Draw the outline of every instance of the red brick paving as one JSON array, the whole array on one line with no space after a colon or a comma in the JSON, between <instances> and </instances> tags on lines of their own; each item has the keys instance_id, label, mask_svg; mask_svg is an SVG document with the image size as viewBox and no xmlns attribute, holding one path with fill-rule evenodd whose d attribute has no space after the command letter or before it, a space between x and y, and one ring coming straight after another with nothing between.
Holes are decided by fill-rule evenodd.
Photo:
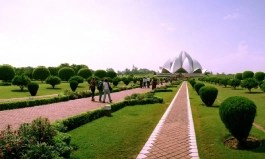
<instances>
[{"instance_id":1,"label":"red brick paving","mask_svg":"<svg viewBox=\"0 0 265 159\"><path fill-rule=\"evenodd\" d=\"M19 127L20 124L24 123L28 123L35 119L39 117L43 117L48 118L51 122L62 119L79 114L85 112L95 109L97 109L107 104L98 102L98 96L95 97L96 101L97 102L91 102L91 98L92 97L73 100L68 101L64 102L50 104L38 106L19 109L0 111L0 130L3 130L7 125L11 125L15 129ZM144 88L145 89L137 88L135 89L129 90L113 93L111 93L111 97L114 103L120 101L124 99L124 97L128 96L134 93L143 93L149 91L150 91L150 89ZM108 99L105 100L108 101Z\"/></svg>"},{"instance_id":2,"label":"red brick paving","mask_svg":"<svg viewBox=\"0 0 265 159\"><path fill-rule=\"evenodd\" d=\"M199 158L197 150L195 135L193 126L193 122L191 125L189 110L188 109L189 103L188 99L187 86L186 82L184 82L179 90L179 91L173 100L172 106L169 106L168 113L166 112L158 124L156 128L149 139L140 153L137 158L140 159L146 158L147 159L155 159L153 158L166 159L197 159ZM195 148L191 148L191 145L195 145ZM189 126L192 125L192 128Z\"/></svg>"}]
</instances>

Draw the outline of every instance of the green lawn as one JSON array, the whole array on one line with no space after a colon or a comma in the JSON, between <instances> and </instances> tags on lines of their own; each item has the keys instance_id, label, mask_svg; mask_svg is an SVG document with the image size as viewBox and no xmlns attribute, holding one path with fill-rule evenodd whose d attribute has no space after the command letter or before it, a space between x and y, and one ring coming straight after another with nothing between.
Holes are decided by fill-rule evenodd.
<instances>
[{"instance_id":1,"label":"green lawn","mask_svg":"<svg viewBox=\"0 0 265 159\"><path fill-rule=\"evenodd\" d=\"M12 85L10 86L0 86L0 99L20 98L23 97L29 97L31 96L26 87L23 92L21 92L19 87L17 86ZM71 90L69 84L69 83L64 82L58 85L57 84L53 90L51 86L51 85L46 84L44 83L38 82L39 84L39 89L37 95L38 96L49 95L53 94L57 94L61 93L65 90ZM78 85L77 91L86 90L88 89L88 84L89 83L85 82Z\"/></svg>"},{"instance_id":2,"label":"green lawn","mask_svg":"<svg viewBox=\"0 0 265 159\"><path fill-rule=\"evenodd\" d=\"M226 129L219 116L219 110L218 108L221 102L228 97L236 95L241 96L246 96L254 100L258 108L258 114L256 118L257 123L261 123L262 119L264 119L264 111L265 107L262 101L262 96L264 102L264 93L260 94L261 93L251 94L247 93L246 94L247 90L233 90L230 88L225 88L218 86L214 85L219 91L218 98L215 103L213 107L206 107L202 102L196 92L189 86L189 90L190 100L192 108L193 118L195 126L196 137L199 151L200 158L205 159L253 159L251 158L260 159L265 159L265 133L253 127L252 126L251 135L256 137L262 140L262 147L252 150L233 150L228 148L224 146L223 142L229 135L229 131ZM206 83L207 86L211 84Z\"/></svg>"},{"instance_id":3,"label":"green lawn","mask_svg":"<svg viewBox=\"0 0 265 159\"><path fill-rule=\"evenodd\" d=\"M0 86L0 99L20 98L23 97L29 97L31 96L27 88L26 89L25 87L23 92L21 92L19 87L17 86L12 85L10 86ZM64 92L64 90L71 90L70 86L68 82L62 82L61 84L57 85L56 85L54 89L51 86L51 85L44 83L42 83L39 81L36 82L39 84L39 89L37 93L37 96L49 95L56 94L60 94ZM86 82L82 82L84 83L80 83L76 91L81 91L90 89L89 88L88 83ZM124 82L120 82L118 86L119 87L124 87L126 86L122 83ZM129 85L133 84L132 81Z\"/></svg>"},{"instance_id":4,"label":"green lawn","mask_svg":"<svg viewBox=\"0 0 265 159\"><path fill-rule=\"evenodd\" d=\"M176 93L177 88L174 88L174 92L156 93L158 97L159 96L164 98L164 104L152 104L140 106L140 105L126 107L112 114L112 117L104 117L82 126L76 129L69 132L72 137L72 144L77 145L78 149L72 153L71 158L79 159L90 158L98 158L102 159L105 158L114 159L123 158L121 159L130 158L136 158L136 157L140 151L155 127L161 117Z\"/></svg>"}]
</instances>

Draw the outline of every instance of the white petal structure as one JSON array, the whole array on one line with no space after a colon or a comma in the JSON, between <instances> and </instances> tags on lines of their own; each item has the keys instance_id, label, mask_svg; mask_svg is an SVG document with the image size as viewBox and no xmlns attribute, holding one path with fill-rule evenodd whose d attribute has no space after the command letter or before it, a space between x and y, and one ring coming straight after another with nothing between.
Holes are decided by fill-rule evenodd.
<instances>
[{"instance_id":1,"label":"white petal structure","mask_svg":"<svg viewBox=\"0 0 265 159\"><path fill-rule=\"evenodd\" d=\"M172 60L174 61L168 60L167 60L161 68L161 71L164 73L179 73L177 72L186 73L202 73L202 67L199 62L191 57L187 52L183 51L182 50L178 57L176 57Z\"/></svg>"}]
</instances>

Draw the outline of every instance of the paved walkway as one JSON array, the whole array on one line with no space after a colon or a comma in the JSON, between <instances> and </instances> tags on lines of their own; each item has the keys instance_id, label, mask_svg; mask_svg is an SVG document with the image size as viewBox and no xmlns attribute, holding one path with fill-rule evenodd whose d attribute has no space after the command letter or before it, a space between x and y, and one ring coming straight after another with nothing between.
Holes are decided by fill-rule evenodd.
<instances>
[{"instance_id":1,"label":"paved walkway","mask_svg":"<svg viewBox=\"0 0 265 159\"><path fill-rule=\"evenodd\" d=\"M183 82L178 92L172 101L170 105L165 113L154 130L150 137L139 154L137 159L141 159L145 158L150 159L199 159L198 153L193 123L188 93L187 86L187 82Z\"/></svg>"},{"instance_id":2,"label":"paved walkway","mask_svg":"<svg viewBox=\"0 0 265 159\"><path fill-rule=\"evenodd\" d=\"M2 130L8 126L6 125L10 125L15 129L19 127L20 124L25 123L29 123L33 120L41 116L42 117L48 118L51 122L62 119L79 114L85 112L95 109L97 109L107 104L98 102L98 97L94 97L97 101L96 102L92 102L90 96L89 98L85 98L73 100L68 101L64 102L50 104L38 106L25 108L10 110L0 111L0 130ZM128 96L134 93L143 93L151 90L146 88L140 89L142 88L135 88L137 89L133 89L114 93L111 93L111 97L114 103L120 101L124 99L124 97ZM106 98L106 102L108 102L108 98Z\"/></svg>"}]
</instances>

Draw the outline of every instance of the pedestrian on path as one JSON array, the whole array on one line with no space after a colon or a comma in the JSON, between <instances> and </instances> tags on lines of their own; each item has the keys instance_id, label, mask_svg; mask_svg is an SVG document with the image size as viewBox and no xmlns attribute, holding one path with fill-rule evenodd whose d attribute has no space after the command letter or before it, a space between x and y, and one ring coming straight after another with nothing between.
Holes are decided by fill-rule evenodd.
<instances>
[{"instance_id":1,"label":"pedestrian on path","mask_svg":"<svg viewBox=\"0 0 265 159\"><path fill-rule=\"evenodd\" d=\"M90 89L92 94L91 95L92 99L90 100L95 101L94 97L95 93L96 82L95 77L92 77L91 81L90 82Z\"/></svg>"},{"instance_id":2,"label":"pedestrian on path","mask_svg":"<svg viewBox=\"0 0 265 159\"><path fill-rule=\"evenodd\" d=\"M108 95L109 100L110 104L112 102L110 94L111 87L110 86L108 79L105 79L103 83L103 90L104 92L103 103L105 103L106 95Z\"/></svg>"},{"instance_id":3,"label":"pedestrian on path","mask_svg":"<svg viewBox=\"0 0 265 159\"><path fill-rule=\"evenodd\" d=\"M103 101L102 100L103 90L103 81L101 79L98 81L97 88L99 92L99 102Z\"/></svg>"}]
</instances>

